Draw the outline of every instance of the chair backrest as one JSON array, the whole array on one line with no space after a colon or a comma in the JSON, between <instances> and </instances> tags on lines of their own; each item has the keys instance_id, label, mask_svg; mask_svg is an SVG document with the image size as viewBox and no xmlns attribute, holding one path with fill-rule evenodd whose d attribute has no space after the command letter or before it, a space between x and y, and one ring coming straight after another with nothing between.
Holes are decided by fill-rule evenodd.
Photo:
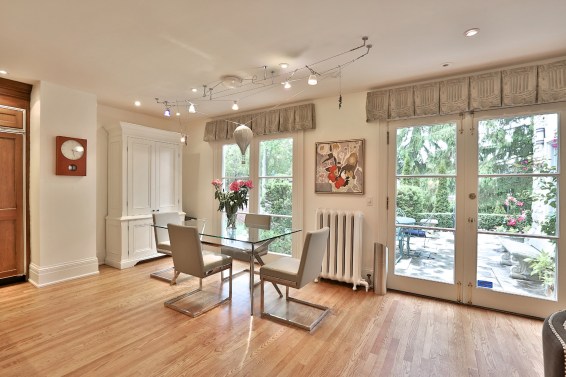
<instances>
[{"instance_id":1,"label":"chair backrest","mask_svg":"<svg viewBox=\"0 0 566 377\"><path fill-rule=\"evenodd\" d=\"M246 226L256 228L269 230L271 225L271 216L269 215L257 214L246 214L245 221Z\"/></svg>"},{"instance_id":2,"label":"chair backrest","mask_svg":"<svg viewBox=\"0 0 566 377\"><path fill-rule=\"evenodd\" d=\"M323 258L326 251L329 237L329 227L325 227L319 230L308 232L305 240L299 268L297 276L297 288L300 288L317 278L320 275Z\"/></svg>"},{"instance_id":3,"label":"chair backrest","mask_svg":"<svg viewBox=\"0 0 566 377\"><path fill-rule=\"evenodd\" d=\"M154 225L160 226L167 227L167 224L171 223L174 224L181 224L181 218L178 212L165 212L161 213L153 213L153 221ZM154 226L154 231L156 243L157 244L169 241L169 236L167 228L159 228Z\"/></svg>"},{"instance_id":4,"label":"chair backrest","mask_svg":"<svg viewBox=\"0 0 566 377\"><path fill-rule=\"evenodd\" d=\"M205 277L204 264L203 259L201 242L199 238L199 233L195 227L176 225L169 222L168 228L172 251L173 261L176 272L177 271L201 278Z\"/></svg>"}]
</instances>

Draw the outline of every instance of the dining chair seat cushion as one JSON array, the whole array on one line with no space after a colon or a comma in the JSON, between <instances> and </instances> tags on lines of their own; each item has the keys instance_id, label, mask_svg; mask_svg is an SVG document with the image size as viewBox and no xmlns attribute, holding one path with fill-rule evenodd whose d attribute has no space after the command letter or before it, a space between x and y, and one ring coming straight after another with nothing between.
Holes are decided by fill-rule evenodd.
<instances>
[{"instance_id":1,"label":"dining chair seat cushion","mask_svg":"<svg viewBox=\"0 0 566 377\"><path fill-rule=\"evenodd\" d=\"M298 273L300 265L300 260L295 258L283 257L275 261L267 264L261 267L261 276L269 279L269 277L294 282L296 283L298 279Z\"/></svg>"},{"instance_id":2,"label":"dining chair seat cushion","mask_svg":"<svg viewBox=\"0 0 566 377\"><path fill-rule=\"evenodd\" d=\"M202 256L203 258L204 270L209 271L222 266L229 265L231 262L231 257L216 253L203 251Z\"/></svg>"},{"instance_id":3,"label":"dining chair seat cushion","mask_svg":"<svg viewBox=\"0 0 566 377\"><path fill-rule=\"evenodd\" d=\"M252 256L250 249L243 249L235 248L227 246L221 246L221 252L222 254L230 256L235 259L242 261L248 262L249 263ZM266 255L268 252L267 248L264 248L259 251L255 250L255 255L262 256Z\"/></svg>"}]
</instances>

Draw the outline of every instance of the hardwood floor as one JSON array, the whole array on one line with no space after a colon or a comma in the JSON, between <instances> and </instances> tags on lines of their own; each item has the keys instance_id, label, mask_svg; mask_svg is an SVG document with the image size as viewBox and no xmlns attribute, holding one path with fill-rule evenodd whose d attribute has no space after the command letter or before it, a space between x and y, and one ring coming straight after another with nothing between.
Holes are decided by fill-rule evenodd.
<instances>
[{"instance_id":1,"label":"hardwood floor","mask_svg":"<svg viewBox=\"0 0 566 377\"><path fill-rule=\"evenodd\" d=\"M332 311L312 334L259 318L259 286L255 290L256 316L250 318L247 274L242 274L234 280L233 301L194 319L163 306L163 302L197 286L198 279L187 277L174 286L149 277L151 272L170 266L171 258L156 260L123 270L101 266L99 275L75 280L39 289L28 283L0 287L0 376L295 376L543 376L541 335L542 321L514 316L391 292L384 296L353 290L349 286L326 281L311 284L292 295L331 307ZM220 287L219 275L204 280L205 288L214 291ZM272 286L266 286L269 306L279 301Z\"/></svg>"}]
</instances>

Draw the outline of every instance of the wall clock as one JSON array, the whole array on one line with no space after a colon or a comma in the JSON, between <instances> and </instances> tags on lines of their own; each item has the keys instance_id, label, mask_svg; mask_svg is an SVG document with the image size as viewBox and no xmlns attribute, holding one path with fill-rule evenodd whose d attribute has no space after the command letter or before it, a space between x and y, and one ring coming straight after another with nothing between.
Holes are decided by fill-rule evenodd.
<instances>
[{"instance_id":1,"label":"wall clock","mask_svg":"<svg viewBox=\"0 0 566 377\"><path fill-rule=\"evenodd\" d=\"M56 175L81 176L86 176L87 143L87 139L71 138L73 137L56 136Z\"/></svg>"}]
</instances>

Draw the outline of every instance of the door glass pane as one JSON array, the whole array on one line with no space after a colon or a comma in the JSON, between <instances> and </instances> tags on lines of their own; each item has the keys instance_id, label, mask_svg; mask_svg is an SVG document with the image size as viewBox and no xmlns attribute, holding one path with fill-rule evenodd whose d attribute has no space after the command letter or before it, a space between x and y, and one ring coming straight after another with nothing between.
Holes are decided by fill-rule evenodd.
<instances>
[{"instance_id":1,"label":"door glass pane","mask_svg":"<svg viewBox=\"0 0 566 377\"><path fill-rule=\"evenodd\" d=\"M223 185L222 189L227 193L230 189L230 184L236 180L242 180L246 181L249 180L250 173L249 168L249 154L250 148L247 149L245 155L244 164L242 164L242 156L239 147L235 144L230 144L222 146L222 170L223 174L221 178ZM242 212L248 212L249 201L247 206L245 204L243 209L238 209L238 220L243 222L243 216ZM222 216L222 227L227 226L226 216Z\"/></svg>"},{"instance_id":2,"label":"door glass pane","mask_svg":"<svg viewBox=\"0 0 566 377\"><path fill-rule=\"evenodd\" d=\"M245 156L245 162L246 163L242 164L242 156L241 152L239 148L236 144L231 144L227 145L224 145L222 150L223 172L223 178L227 181L232 181L235 179L243 179L245 180L249 179L249 154L250 148L247 148Z\"/></svg>"},{"instance_id":3,"label":"door glass pane","mask_svg":"<svg viewBox=\"0 0 566 377\"><path fill-rule=\"evenodd\" d=\"M456 133L455 131L456 127L454 123L412 127L397 130L397 175L412 175L417 174L421 175L438 174L455 174L456 170Z\"/></svg>"},{"instance_id":4,"label":"door glass pane","mask_svg":"<svg viewBox=\"0 0 566 377\"><path fill-rule=\"evenodd\" d=\"M479 179L478 204L478 230L498 232L553 236L557 236L555 203L558 186L557 177L507 176L500 177L483 177Z\"/></svg>"},{"instance_id":5,"label":"door glass pane","mask_svg":"<svg viewBox=\"0 0 566 377\"><path fill-rule=\"evenodd\" d=\"M264 178L260 180L260 213L285 215L292 216L292 179L288 178Z\"/></svg>"},{"instance_id":6,"label":"door glass pane","mask_svg":"<svg viewBox=\"0 0 566 377\"><path fill-rule=\"evenodd\" d=\"M278 139L266 141L260 143L260 175L265 176L292 176L293 156L293 141L290 137L283 139Z\"/></svg>"},{"instance_id":7,"label":"door glass pane","mask_svg":"<svg viewBox=\"0 0 566 377\"><path fill-rule=\"evenodd\" d=\"M271 230L264 232L269 232L286 228L290 228L292 224L292 205L293 173L292 169L293 163L293 138L282 138L263 141L259 143L258 189L259 191L259 212L272 215ZM283 237L278 239L268 246L270 251L289 255L292 253L292 237Z\"/></svg>"},{"instance_id":8,"label":"door glass pane","mask_svg":"<svg viewBox=\"0 0 566 377\"><path fill-rule=\"evenodd\" d=\"M479 172L477 204L478 208L477 287L481 289L490 289L512 294L551 299L556 299L555 282L558 277L556 271L556 251L558 215L557 209L559 172L558 157L558 114L543 114L508 118L490 119L478 123L478 164Z\"/></svg>"},{"instance_id":9,"label":"door glass pane","mask_svg":"<svg viewBox=\"0 0 566 377\"><path fill-rule=\"evenodd\" d=\"M479 122L479 135L478 162L480 174L545 173L557 173L558 142L557 123L558 118L557 114L545 114L510 118L492 119Z\"/></svg>"},{"instance_id":10,"label":"door glass pane","mask_svg":"<svg viewBox=\"0 0 566 377\"><path fill-rule=\"evenodd\" d=\"M395 274L422 279L450 283L454 283L454 246L456 171L456 124L445 124L410 127L397 130L397 152L396 231Z\"/></svg>"}]
</instances>

